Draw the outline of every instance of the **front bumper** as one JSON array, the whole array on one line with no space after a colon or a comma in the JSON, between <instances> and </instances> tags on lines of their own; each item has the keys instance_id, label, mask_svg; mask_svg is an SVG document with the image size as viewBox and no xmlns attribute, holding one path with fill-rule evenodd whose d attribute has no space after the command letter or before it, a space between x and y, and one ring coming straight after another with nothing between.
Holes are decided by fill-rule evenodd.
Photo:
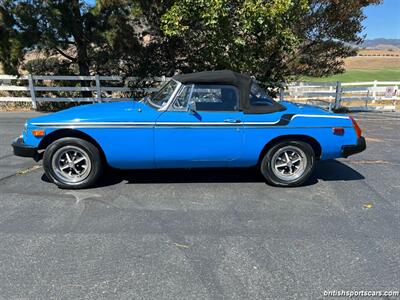
<instances>
[{"instance_id":1,"label":"front bumper","mask_svg":"<svg viewBox=\"0 0 400 300\"><path fill-rule=\"evenodd\" d=\"M24 157L30 157L34 159L35 161L39 161L42 157L42 154L37 151L39 150L35 147L30 146L25 144L22 137L19 137L14 140L12 144L14 155Z\"/></svg>"},{"instance_id":2,"label":"front bumper","mask_svg":"<svg viewBox=\"0 0 400 300\"><path fill-rule=\"evenodd\" d=\"M366 149L366 143L365 138L361 136L361 137L358 138L357 141L356 145L346 145L342 146L342 156L346 158L351 155L362 152L363 151Z\"/></svg>"}]
</instances>

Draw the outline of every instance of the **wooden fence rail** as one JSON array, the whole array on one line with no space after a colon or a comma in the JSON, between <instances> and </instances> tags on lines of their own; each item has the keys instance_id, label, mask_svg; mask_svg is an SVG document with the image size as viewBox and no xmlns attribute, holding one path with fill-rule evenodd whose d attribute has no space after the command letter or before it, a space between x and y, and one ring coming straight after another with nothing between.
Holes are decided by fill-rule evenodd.
<instances>
[{"instance_id":1,"label":"wooden fence rail","mask_svg":"<svg viewBox=\"0 0 400 300\"><path fill-rule=\"evenodd\" d=\"M128 93L138 91L151 93L157 90L157 88L151 87L144 88L130 87L130 83L138 84L138 78L134 77L108 76L55 76L33 75L29 74L24 76L0 75L0 91L11 92L25 92L29 95L22 96L20 95L0 96L0 102L32 102L32 107L36 109L38 102L93 102L116 101L121 101L129 99L120 95L116 96L115 93ZM93 97L61 96L40 96L38 92L61 92L65 93L80 92L91 92ZM55 86L54 83L59 82L67 82L72 81L88 82L87 86L83 85L69 86ZM165 77L155 77L140 80L143 82L162 83L170 79ZM104 85L105 80L110 85ZM111 86L116 83L120 86ZM12 84L12 82L17 82L17 84Z\"/></svg>"},{"instance_id":2,"label":"wooden fence rail","mask_svg":"<svg viewBox=\"0 0 400 300\"><path fill-rule=\"evenodd\" d=\"M397 102L400 98L400 81L373 81L371 82L357 82L343 83L339 82L331 83L299 82L294 82L287 85L285 89L281 91L279 98L297 102L316 103L337 109L341 107L345 107L350 110L395 110Z\"/></svg>"},{"instance_id":3,"label":"wooden fence rail","mask_svg":"<svg viewBox=\"0 0 400 300\"><path fill-rule=\"evenodd\" d=\"M0 75L0 102L32 102L32 107L36 109L39 102L91 102L120 101L131 99L129 93L138 92L150 93L156 91L156 87L139 88L143 82L146 87L150 83L161 84L170 78L162 77L149 78L139 81L137 77L103 76L98 75L90 76L56 76L34 75L29 74L24 76ZM386 110L395 110L397 102L400 98L400 81L371 81L373 82L327 83L305 82L293 82L280 90L279 98L297 102L306 102L337 109L344 106L349 109ZM89 92L91 96L87 97L80 96L82 92ZM391 105L378 105L387 102ZM82 82L75 85L70 82Z\"/></svg>"}]
</instances>

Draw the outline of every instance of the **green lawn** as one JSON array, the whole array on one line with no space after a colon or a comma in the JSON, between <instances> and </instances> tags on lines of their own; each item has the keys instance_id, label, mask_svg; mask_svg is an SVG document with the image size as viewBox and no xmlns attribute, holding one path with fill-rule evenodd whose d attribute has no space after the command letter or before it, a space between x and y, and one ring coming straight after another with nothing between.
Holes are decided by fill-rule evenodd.
<instances>
[{"instance_id":1,"label":"green lawn","mask_svg":"<svg viewBox=\"0 0 400 300\"><path fill-rule=\"evenodd\" d=\"M364 69L366 70L356 69L352 69L354 70L349 70L344 73L328 77L317 78L313 77L305 77L301 79L305 81L322 82L334 82L338 81L345 82L349 82L372 81L376 80L381 81L400 81L400 69L388 69L372 70Z\"/></svg>"}]
</instances>

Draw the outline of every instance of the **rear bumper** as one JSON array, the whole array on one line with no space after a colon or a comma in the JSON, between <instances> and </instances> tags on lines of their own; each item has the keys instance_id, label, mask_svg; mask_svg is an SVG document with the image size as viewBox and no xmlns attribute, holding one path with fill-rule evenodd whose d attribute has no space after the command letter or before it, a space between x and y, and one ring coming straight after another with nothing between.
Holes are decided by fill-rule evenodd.
<instances>
[{"instance_id":1,"label":"rear bumper","mask_svg":"<svg viewBox=\"0 0 400 300\"><path fill-rule=\"evenodd\" d=\"M366 149L366 143L365 138L361 136L361 137L358 138L357 141L356 145L346 145L342 146L342 156L346 158L351 155L362 152L363 151Z\"/></svg>"},{"instance_id":2,"label":"rear bumper","mask_svg":"<svg viewBox=\"0 0 400 300\"><path fill-rule=\"evenodd\" d=\"M39 150L35 147L30 146L25 144L22 137L18 137L18 138L14 140L12 144L14 155L22 157L30 157L34 159L35 161L39 161L42 157L42 154L37 151Z\"/></svg>"}]
</instances>

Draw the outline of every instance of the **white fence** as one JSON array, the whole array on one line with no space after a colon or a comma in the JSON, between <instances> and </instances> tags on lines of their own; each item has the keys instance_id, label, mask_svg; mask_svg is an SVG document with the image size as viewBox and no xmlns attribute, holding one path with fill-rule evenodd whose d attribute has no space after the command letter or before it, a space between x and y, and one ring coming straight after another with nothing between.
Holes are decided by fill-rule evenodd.
<instances>
[{"instance_id":1,"label":"white fence","mask_svg":"<svg viewBox=\"0 0 400 300\"><path fill-rule=\"evenodd\" d=\"M0 75L0 102L31 102L33 108L37 108L37 103L44 102L98 102L127 100L129 93L141 91L147 93L157 91L156 87L138 88L138 86L149 86L149 83L162 83L170 79L165 77L160 77L145 79L138 82L138 78L133 77L109 76L53 76L31 75L22 76ZM286 99L292 101L310 103L337 109L344 106L351 110L395 110L397 101L400 100L399 81L372 81L374 82L332 83L295 82L280 90L280 99ZM82 97L80 92L90 92L89 97Z\"/></svg>"},{"instance_id":2,"label":"white fence","mask_svg":"<svg viewBox=\"0 0 400 300\"><path fill-rule=\"evenodd\" d=\"M396 110L396 102L400 100L400 81L371 81L373 82L329 83L297 82L289 84L284 90L281 90L280 98L298 102L312 103L334 108L346 107L350 110Z\"/></svg>"},{"instance_id":3,"label":"white fence","mask_svg":"<svg viewBox=\"0 0 400 300\"><path fill-rule=\"evenodd\" d=\"M147 92L151 93L157 90L157 88L147 87L149 88L139 88L131 87L130 84L137 85L141 83L162 83L169 79L165 77L158 77L141 80L138 84L138 78L134 77L108 76L54 76L30 75L22 76L0 75L0 92L19 92L27 95L9 95L5 96L0 94L0 102L32 102L32 107L36 109L38 102L90 102L121 101L131 99L123 96L125 94L137 91ZM91 97L63 96L57 95L43 96L39 93L49 93L68 94L79 92L90 92ZM60 82L65 83L70 81L82 83L80 85L66 86L54 85Z\"/></svg>"}]
</instances>

